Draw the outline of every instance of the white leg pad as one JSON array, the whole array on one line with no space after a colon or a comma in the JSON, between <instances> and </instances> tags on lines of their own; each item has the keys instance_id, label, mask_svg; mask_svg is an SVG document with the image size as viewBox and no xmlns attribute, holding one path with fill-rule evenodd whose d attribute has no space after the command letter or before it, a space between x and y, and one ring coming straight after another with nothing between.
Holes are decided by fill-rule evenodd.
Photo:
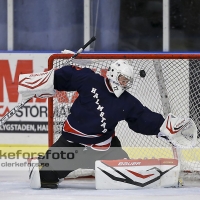
<instances>
[{"instance_id":1,"label":"white leg pad","mask_svg":"<svg viewBox=\"0 0 200 200\"><path fill-rule=\"evenodd\" d=\"M29 164L29 174L30 188L34 189L38 189L41 188L40 172L39 171L39 163L38 159L32 159Z\"/></svg>"},{"instance_id":2,"label":"white leg pad","mask_svg":"<svg viewBox=\"0 0 200 200\"><path fill-rule=\"evenodd\" d=\"M178 187L178 183L180 170L180 166L177 159L149 159L145 160L141 159L133 160L101 160L95 162L95 175L96 189L120 189L118 190L125 189L135 189L150 188L173 187Z\"/></svg>"}]
</instances>

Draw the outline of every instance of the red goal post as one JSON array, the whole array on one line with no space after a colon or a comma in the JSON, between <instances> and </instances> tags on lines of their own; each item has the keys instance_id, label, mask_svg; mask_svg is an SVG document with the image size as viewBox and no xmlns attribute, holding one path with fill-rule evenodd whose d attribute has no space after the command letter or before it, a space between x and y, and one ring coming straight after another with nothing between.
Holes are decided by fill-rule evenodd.
<instances>
[{"instance_id":1,"label":"red goal post","mask_svg":"<svg viewBox=\"0 0 200 200\"><path fill-rule=\"evenodd\" d=\"M124 59L128 60L129 64L133 66L135 74L133 87L128 91L142 102L142 103L153 111L161 113L164 117L169 111L178 116L189 116L195 121L198 130L198 134L200 134L200 115L199 111L200 105L200 54L180 53L152 53L144 54L140 53L136 54L132 53L118 53L114 54L108 53L84 53L77 56L73 64L91 68L92 69L104 76L111 63L118 59ZM131 158L174 158L176 153L178 154L183 170L194 171L200 171L200 141L198 138L197 146L192 149L183 149L177 152L176 149L174 155L174 150L170 144L163 139L159 139L154 136L144 136L134 132L129 129L125 122L120 122L116 128L116 132L122 143L122 145L128 153ZM48 103L48 122L49 146L51 146L60 135L62 129L62 125L68 113L70 108L78 94L75 92L57 92L54 98L49 98ZM49 57L48 64L48 69L59 68L67 64L67 60L73 55L69 54L54 54ZM145 71L145 78L142 74L141 71Z\"/></svg>"}]
</instances>

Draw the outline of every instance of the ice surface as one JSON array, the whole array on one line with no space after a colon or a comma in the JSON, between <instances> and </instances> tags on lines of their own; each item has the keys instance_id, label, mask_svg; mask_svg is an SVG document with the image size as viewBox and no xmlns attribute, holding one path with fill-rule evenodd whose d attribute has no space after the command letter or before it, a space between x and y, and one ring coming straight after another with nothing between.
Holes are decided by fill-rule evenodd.
<instances>
[{"instance_id":1,"label":"ice surface","mask_svg":"<svg viewBox=\"0 0 200 200\"><path fill-rule=\"evenodd\" d=\"M126 200L130 199L131 200L135 199L140 200L164 200L168 199L173 200L185 200L200 199L200 187L193 187L171 188L151 189L129 190L95 190L95 183L94 179L77 179L69 180L65 181L60 184L58 189L44 189L34 190L29 188L28 173L28 168L24 167L24 169L18 170L9 168L9 171L7 168L0 166L0 200L37 200L80 200L108 200ZM2 162L2 158L1 160L0 165Z\"/></svg>"}]
</instances>

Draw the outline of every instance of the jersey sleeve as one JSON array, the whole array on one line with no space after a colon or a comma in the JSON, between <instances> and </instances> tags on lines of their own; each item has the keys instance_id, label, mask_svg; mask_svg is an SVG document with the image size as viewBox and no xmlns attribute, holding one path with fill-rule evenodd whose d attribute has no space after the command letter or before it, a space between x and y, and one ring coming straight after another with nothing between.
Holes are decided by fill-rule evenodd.
<instances>
[{"instance_id":1,"label":"jersey sleeve","mask_svg":"<svg viewBox=\"0 0 200 200\"><path fill-rule=\"evenodd\" d=\"M135 104L134 105L129 112L128 115L125 120L128 124L129 128L138 133L144 134L145 135L156 135L160 132L160 128L164 121L164 119L162 115L158 113L152 111L146 107L145 107L141 104L139 100L135 99L135 101L131 103Z\"/></svg>"},{"instance_id":2,"label":"jersey sleeve","mask_svg":"<svg viewBox=\"0 0 200 200\"><path fill-rule=\"evenodd\" d=\"M60 68L62 69L55 70L54 77L54 89L58 90L59 91L78 91L79 87L83 84L86 79L88 78L89 74L94 73L91 69L85 68L81 68L74 66L66 66L64 67Z\"/></svg>"}]
</instances>

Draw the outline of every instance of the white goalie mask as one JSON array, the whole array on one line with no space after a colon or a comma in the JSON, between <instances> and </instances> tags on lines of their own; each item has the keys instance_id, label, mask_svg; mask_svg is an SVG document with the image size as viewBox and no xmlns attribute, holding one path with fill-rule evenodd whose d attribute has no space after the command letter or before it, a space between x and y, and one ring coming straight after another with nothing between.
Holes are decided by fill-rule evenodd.
<instances>
[{"instance_id":1,"label":"white goalie mask","mask_svg":"<svg viewBox=\"0 0 200 200\"><path fill-rule=\"evenodd\" d=\"M118 98L125 90L126 90L132 86L133 82L133 67L129 65L127 61L125 60L117 60L116 62L112 63L108 70L106 75L109 80L114 93Z\"/></svg>"}]
</instances>

